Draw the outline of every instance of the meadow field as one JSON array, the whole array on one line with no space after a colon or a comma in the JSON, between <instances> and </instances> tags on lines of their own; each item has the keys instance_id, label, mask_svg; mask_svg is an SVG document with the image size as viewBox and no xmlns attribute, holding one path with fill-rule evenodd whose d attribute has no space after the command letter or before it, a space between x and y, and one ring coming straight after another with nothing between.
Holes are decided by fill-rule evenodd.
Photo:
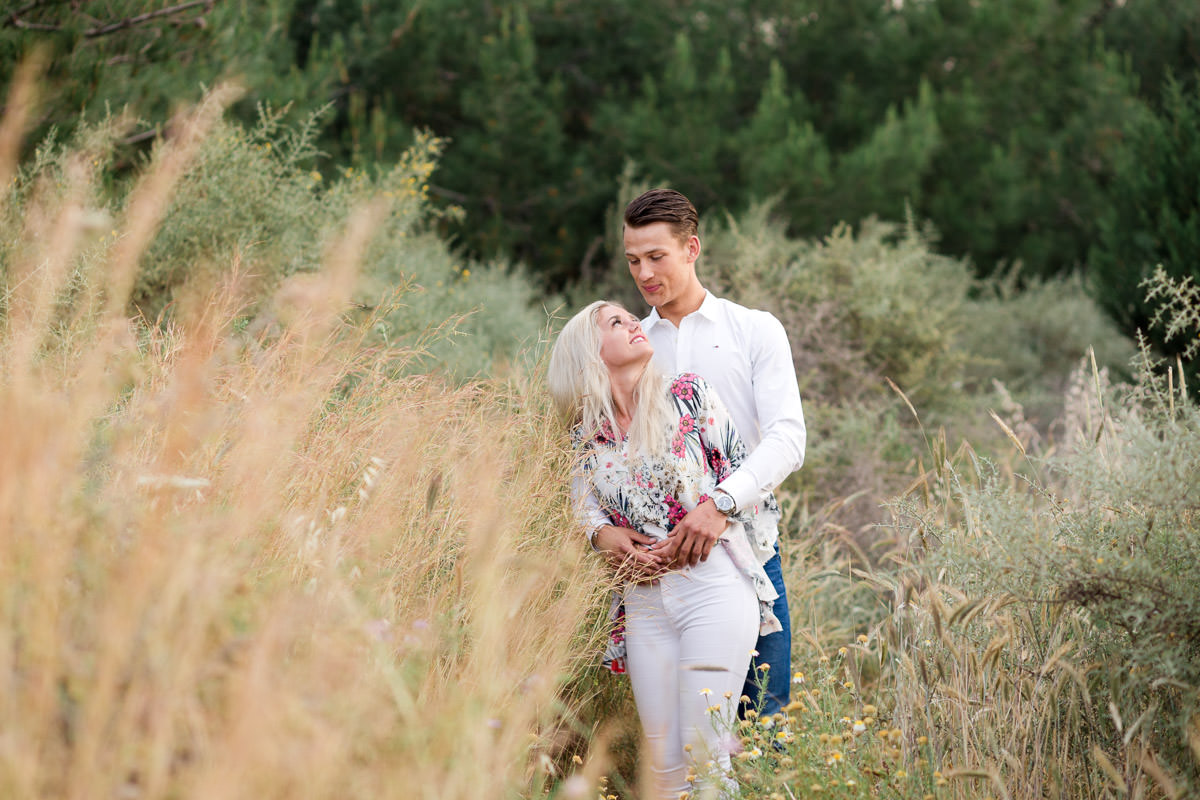
<instances>
[{"instance_id":1,"label":"meadow field","mask_svg":"<svg viewBox=\"0 0 1200 800\"><path fill-rule=\"evenodd\" d=\"M620 264L563 296L542 293L517 264L468 260L445 239L427 190L442 144L424 136L389 170L314 172L308 123L264 107L253 130L225 118L237 91L216 86L197 107L178 113L145 162L119 180L107 168L129 121L115 115L18 159L37 87L31 69L12 83L0 140L0 796L16 798L633 798L641 796L635 711L626 685L598 669L609 576L577 532L566 492L572 454L545 395L543 358L556 324L585 299L628 292ZM790 237L764 204L739 215L705 220L704 281L735 300L773 311L789 329L810 428L808 464L783 486L783 555L795 627L793 701L784 716L744 720L736 768L745 798L1186 798L1200 791L1200 419L1186 371L1119 335L1075 279L977 279L966 262L935 253L920 222L841 225L816 241ZM1143 289L1161 303L1163 328L1200 343L1198 288L1160 275ZM614 209L640 188L632 178L614 191Z\"/></svg>"}]
</instances>

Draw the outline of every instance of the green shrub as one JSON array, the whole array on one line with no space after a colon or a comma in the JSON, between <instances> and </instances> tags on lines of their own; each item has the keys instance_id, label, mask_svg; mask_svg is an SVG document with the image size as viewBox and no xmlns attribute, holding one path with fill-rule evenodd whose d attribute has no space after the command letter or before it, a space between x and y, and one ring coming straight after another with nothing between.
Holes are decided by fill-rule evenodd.
<instances>
[{"instance_id":1,"label":"green shrub","mask_svg":"<svg viewBox=\"0 0 1200 800\"><path fill-rule=\"evenodd\" d=\"M1024 466L1029 478L1015 480L1012 466L976 458L942 469L923 500L915 497L902 511L917 557L892 585L898 604L885 626L900 657L895 671L897 714L914 719L956 764L999 769L1010 789L1023 796L1048 792L1066 797L1095 797L1107 792L1161 791L1168 796L1188 796L1200 788L1200 765L1194 753L1200 693L1200 523L1195 498L1200 496L1200 408L1146 361L1135 385L1111 388L1104 372L1087 363L1073 377L1056 445ZM1015 761L996 760L996 753L1009 753ZM977 713L975 698L988 698Z\"/></svg>"},{"instance_id":2,"label":"green shrub","mask_svg":"<svg viewBox=\"0 0 1200 800\"><path fill-rule=\"evenodd\" d=\"M244 271L259 278L266 292L273 290L281 279L296 272L314 270L323 256L318 245L321 233L335 222L334 209L321 197L320 176L313 167L316 153L311 140L318 121L311 117L294 130L281 125L281 114L261 108L258 126L248 129L224 120L203 143L196 158L177 185L161 227L145 257L131 300L140 312L153 320L175 297L175 293L188 281L210 282L236 260Z\"/></svg>"},{"instance_id":3,"label":"green shrub","mask_svg":"<svg viewBox=\"0 0 1200 800\"><path fill-rule=\"evenodd\" d=\"M1135 354L1134 344L1092 298L1081 276L1073 275L1050 278L1025 278L1018 287L1019 273L1015 270L980 284L968 304L971 323L959 331L960 345L971 357L965 374L970 387L986 392L993 381L999 381L1019 398L1024 410L1044 428L1062 411L1062 398L1071 374L1091 348L1099 365L1123 372Z\"/></svg>"},{"instance_id":4,"label":"green shrub","mask_svg":"<svg viewBox=\"0 0 1200 800\"><path fill-rule=\"evenodd\" d=\"M255 326L287 325L295 295L303 295L306 277L316 270L353 216L376 201L385 211L371 239L352 299L359 313L373 318L377 341L414 347L416 363L466 376L506 362L537 337L546 321L541 291L516 267L499 262L477 263L457 255L434 228L441 217L454 212L432 212L428 200L428 183L442 148L441 140L423 135L389 168L317 170L319 155L311 144L319 119L311 116L298 125L286 124L283 113L262 108L258 125L250 129L219 119L176 184L160 226L140 263L132 289L131 310L151 321L174 313L178 302L193 293L203 294L234 268L250 288L243 315L256 317ZM81 127L66 145L50 137L18 174L2 216L6 232L0 250L0 274L8 285L14 265L29 255L30 239L18 235L25 215L68 190L73 153L83 147L90 170L105 172L120 124L113 120ZM125 235L133 181L114 183L108 195L89 187L86 202L94 219L86 246L72 255L74 299L64 297L60 314L76 315L83 285L93 284ZM153 166L166 145L161 142L142 169Z\"/></svg>"},{"instance_id":5,"label":"green shrub","mask_svg":"<svg viewBox=\"0 0 1200 800\"><path fill-rule=\"evenodd\" d=\"M703 275L719 291L744 304L773 311L790 331L802 385L812 376L820 380L813 388L822 398L843 400L862 392L888 392L880 378L888 377L919 400L941 396L943 387L959 380L964 355L955 346L955 334L963 322L963 306L973 279L963 263L932 252L927 237L915 228L867 220L857 233L843 225L818 244L787 239L783 226L770 220L770 205L761 205L722 228L709 230L702 265ZM863 381L869 373L877 377L873 382Z\"/></svg>"}]
</instances>

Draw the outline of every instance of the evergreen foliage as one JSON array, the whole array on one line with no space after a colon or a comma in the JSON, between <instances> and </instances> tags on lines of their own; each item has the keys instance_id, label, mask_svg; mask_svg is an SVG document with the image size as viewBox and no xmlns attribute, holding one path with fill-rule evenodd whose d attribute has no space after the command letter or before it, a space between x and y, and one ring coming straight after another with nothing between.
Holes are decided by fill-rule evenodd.
<instances>
[{"instance_id":1,"label":"evergreen foliage","mask_svg":"<svg viewBox=\"0 0 1200 800\"><path fill-rule=\"evenodd\" d=\"M1142 286L1159 264L1166 275L1176 280L1200 281L1200 86L1168 78L1164 86L1163 113L1159 116L1142 115L1131 128L1129 145L1123 152L1114 178L1111 208L1099 223L1099 236L1088 257L1096 296L1125 327L1141 331L1167 355L1181 354L1190 344L1185 338L1170 339L1164 330L1151 324L1155 314L1155 300L1146 298ZM1193 362L1191 372L1197 375L1197 364Z\"/></svg>"},{"instance_id":2,"label":"evergreen foliage","mask_svg":"<svg viewBox=\"0 0 1200 800\"><path fill-rule=\"evenodd\" d=\"M1200 62L1191 42L1200 23L1200 10L1166 0L1119 4L1096 0L881 2L874 0L732 3L615 0L600 6L576 0L362 4L353 0L273 0L269 3L218 3L92 36L87 18L73 5L47 2L0 20L0 46L9 64L38 43L51 47L50 87L43 123L70 127L80 109L93 119L130 101L149 124L131 138L157 131L171 106L229 73L241 75L250 92L237 114L252 124L257 102L295 103L300 115L333 103L316 145L336 164L361 168L398 159L425 128L449 141L431 195L466 210L467 225L443 224L474 253L523 261L550 286L563 287L579 276L604 242L599 233L620 170L632 158L647 181L676 185L702 209L738 212L771 195L793 235L816 236L873 214L899 222L907 205L940 230L939 251L969 258L981 275L1020 260L1027 278L1071 273L1105 250L1145 249L1119 220L1131 218L1128 165L1151 117L1168 125L1180 112L1160 89L1172 71L1188 84ZM118 21L136 17L143 4L108 0L88 7L91 18ZM1130 296L1120 285L1138 281L1100 264L1095 286L1112 297Z\"/></svg>"}]
</instances>

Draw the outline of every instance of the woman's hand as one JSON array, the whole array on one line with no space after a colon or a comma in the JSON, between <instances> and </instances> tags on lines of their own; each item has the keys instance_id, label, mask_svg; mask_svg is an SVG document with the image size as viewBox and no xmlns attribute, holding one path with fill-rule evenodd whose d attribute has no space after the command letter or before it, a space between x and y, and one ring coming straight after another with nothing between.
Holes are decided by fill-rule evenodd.
<instances>
[{"instance_id":1,"label":"woman's hand","mask_svg":"<svg viewBox=\"0 0 1200 800\"><path fill-rule=\"evenodd\" d=\"M709 554L725 530L728 523L727 517L718 510L711 499L707 499L684 517L669 534L667 538L656 543L651 549L665 559L667 563L681 566L693 566L701 561L706 561Z\"/></svg>"},{"instance_id":2,"label":"woman's hand","mask_svg":"<svg viewBox=\"0 0 1200 800\"><path fill-rule=\"evenodd\" d=\"M635 581L656 577L666 570L667 560L650 547L658 540L629 528L614 526L600 527L593 538L593 547L604 555L609 562L622 576Z\"/></svg>"}]
</instances>

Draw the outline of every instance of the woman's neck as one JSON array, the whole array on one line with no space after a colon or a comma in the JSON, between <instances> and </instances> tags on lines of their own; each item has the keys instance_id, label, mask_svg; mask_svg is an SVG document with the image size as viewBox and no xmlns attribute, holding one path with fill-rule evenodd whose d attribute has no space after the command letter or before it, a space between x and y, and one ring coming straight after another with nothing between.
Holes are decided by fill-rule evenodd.
<instances>
[{"instance_id":1,"label":"woman's neck","mask_svg":"<svg viewBox=\"0 0 1200 800\"><path fill-rule=\"evenodd\" d=\"M613 406L617 421L623 432L627 433L637 408L636 406L635 389L638 381L646 367L646 363L632 365L622 370L610 370L610 381Z\"/></svg>"}]
</instances>

